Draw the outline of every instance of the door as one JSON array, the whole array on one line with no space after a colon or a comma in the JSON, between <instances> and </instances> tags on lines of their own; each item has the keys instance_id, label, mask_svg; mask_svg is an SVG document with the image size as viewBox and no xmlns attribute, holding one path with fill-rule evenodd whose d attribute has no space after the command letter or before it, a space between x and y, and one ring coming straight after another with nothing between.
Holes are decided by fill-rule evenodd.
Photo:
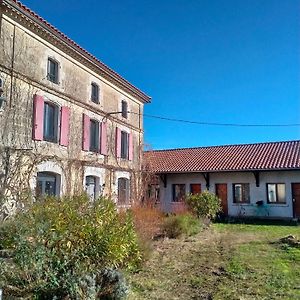
<instances>
[{"instance_id":1,"label":"door","mask_svg":"<svg viewBox=\"0 0 300 300\"><path fill-rule=\"evenodd\" d=\"M293 208L293 216L296 218L300 218L300 183L292 183L292 190Z\"/></svg>"},{"instance_id":2,"label":"door","mask_svg":"<svg viewBox=\"0 0 300 300\"><path fill-rule=\"evenodd\" d=\"M216 195L221 199L221 203L223 214L227 216L228 214L228 209L227 192L227 184L216 184Z\"/></svg>"}]
</instances>

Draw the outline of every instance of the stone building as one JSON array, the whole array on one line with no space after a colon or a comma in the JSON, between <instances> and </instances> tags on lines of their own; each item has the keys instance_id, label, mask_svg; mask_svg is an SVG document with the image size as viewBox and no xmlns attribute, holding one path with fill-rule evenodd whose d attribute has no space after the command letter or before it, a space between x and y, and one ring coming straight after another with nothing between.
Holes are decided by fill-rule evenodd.
<instances>
[{"instance_id":1,"label":"stone building","mask_svg":"<svg viewBox=\"0 0 300 300\"><path fill-rule=\"evenodd\" d=\"M1 166L0 175L2 196L9 196L15 199L25 199L32 193L60 195L78 193L85 189L92 199L103 193L112 197L121 205L129 205L131 200L139 197L139 189L141 177L141 160L143 144L143 105L150 102L150 97L145 94L42 18L18 1L12 0L2 0L0 20L0 82L3 92L1 96L0 127Z\"/></svg>"}]
</instances>

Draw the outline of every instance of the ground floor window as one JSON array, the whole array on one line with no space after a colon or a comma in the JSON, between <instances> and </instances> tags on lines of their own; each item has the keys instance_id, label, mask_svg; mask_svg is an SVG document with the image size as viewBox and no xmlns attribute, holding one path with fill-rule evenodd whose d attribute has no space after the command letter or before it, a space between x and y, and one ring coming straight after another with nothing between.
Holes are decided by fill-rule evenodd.
<instances>
[{"instance_id":1,"label":"ground floor window","mask_svg":"<svg viewBox=\"0 0 300 300\"><path fill-rule=\"evenodd\" d=\"M118 204L120 205L124 205L129 204L129 190L130 188L129 183L129 179L125 178L119 178L118 181Z\"/></svg>"},{"instance_id":2,"label":"ground floor window","mask_svg":"<svg viewBox=\"0 0 300 300\"><path fill-rule=\"evenodd\" d=\"M236 203L250 203L250 191L249 184L247 183L240 183L236 184L233 184L233 202Z\"/></svg>"},{"instance_id":3,"label":"ground floor window","mask_svg":"<svg viewBox=\"0 0 300 300\"><path fill-rule=\"evenodd\" d=\"M190 193L194 195L196 194L200 194L201 192L201 184L190 184Z\"/></svg>"},{"instance_id":4,"label":"ground floor window","mask_svg":"<svg viewBox=\"0 0 300 300\"><path fill-rule=\"evenodd\" d=\"M99 181L97 177L93 176L86 176L86 182L85 180L86 186L86 192L89 197L91 200L95 200L98 196L97 186L97 182L99 186Z\"/></svg>"},{"instance_id":5,"label":"ground floor window","mask_svg":"<svg viewBox=\"0 0 300 300\"><path fill-rule=\"evenodd\" d=\"M267 199L268 203L286 203L286 197L285 184L281 183L268 183L267 186Z\"/></svg>"},{"instance_id":6,"label":"ground floor window","mask_svg":"<svg viewBox=\"0 0 300 300\"><path fill-rule=\"evenodd\" d=\"M39 195L59 196L59 187L58 183L59 175L54 173L46 172L39 172L37 175L37 195Z\"/></svg>"},{"instance_id":7,"label":"ground floor window","mask_svg":"<svg viewBox=\"0 0 300 300\"><path fill-rule=\"evenodd\" d=\"M186 192L186 188L185 184L173 184L173 202L179 202L184 200Z\"/></svg>"}]
</instances>

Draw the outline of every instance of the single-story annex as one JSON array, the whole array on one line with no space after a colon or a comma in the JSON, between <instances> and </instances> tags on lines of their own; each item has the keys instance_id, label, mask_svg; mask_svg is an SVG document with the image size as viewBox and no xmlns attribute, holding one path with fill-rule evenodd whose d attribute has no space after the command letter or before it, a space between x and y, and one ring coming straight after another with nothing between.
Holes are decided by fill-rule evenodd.
<instances>
[{"instance_id":1,"label":"single-story annex","mask_svg":"<svg viewBox=\"0 0 300 300\"><path fill-rule=\"evenodd\" d=\"M150 151L145 152L145 162L149 171L159 176L159 199L163 212L175 212L181 210L184 205L183 199L187 193L198 193L206 189L217 194L222 201L223 214L229 216L244 216L278 218L300 218L300 141L287 141L283 142L275 142L251 144L232 145L205 147Z\"/></svg>"}]
</instances>

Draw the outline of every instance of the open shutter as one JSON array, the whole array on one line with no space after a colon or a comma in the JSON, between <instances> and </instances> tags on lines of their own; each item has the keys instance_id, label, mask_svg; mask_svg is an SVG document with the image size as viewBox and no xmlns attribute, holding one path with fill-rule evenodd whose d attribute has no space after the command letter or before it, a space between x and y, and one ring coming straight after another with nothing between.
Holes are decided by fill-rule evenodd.
<instances>
[{"instance_id":1,"label":"open shutter","mask_svg":"<svg viewBox=\"0 0 300 300\"><path fill-rule=\"evenodd\" d=\"M44 116L44 101L43 97L38 95L34 95L33 104L34 104L33 109L33 139L35 140L39 140L39 141L43 140L43 136Z\"/></svg>"},{"instance_id":2,"label":"open shutter","mask_svg":"<svg viewBox=\"0 0 300 300\"><path fill-rule=\"evenodd\" d=\"M90 143L90 119L87 115L83 114L83 136L82 147L84 151L89 151Z\"/></svg>"},{"instance_id":3,"label":"open shutter","mask_svg":"<svg viewBox=\"0 0 300 300\"><path fill-rule=\"evenodd\" d=\"M101 125L100 143L100 153L103 155L107 155L107 124L106 122L102 122Z\"/></svg>"},{"instance_id":4,"label":"open shutter","mask_svg":"<svg viewBox=\"0 0 300 300\"><path fill-rule=\"evenodd\" d=\"M60 145L64 146L68 146L69 142L69 127L70 111L69 107L63 106L62 108L61 106L61 111L60 136Z\"/></svg>"},{"instance_id":5,"label":"open shutter","mask_svg":"<svg viewBox=\"0 0 300 300\"><path fill-rule=\"evenodd\" d=\"M121 129L117 127L116 130L116 157L120 158L121 156Z\"/></svg>"},{"instance_id":6,"label":"open shutter","mask_svg":"<svg viewBox=\"0 0 300 300\"><path fill-rule=\"evenodd\" d=\"M129 160L133 160L133 136L131 132L129 135L128 148L128 152L129 150L128 154L128 158Z\"/></svg>"}]
</instances>

